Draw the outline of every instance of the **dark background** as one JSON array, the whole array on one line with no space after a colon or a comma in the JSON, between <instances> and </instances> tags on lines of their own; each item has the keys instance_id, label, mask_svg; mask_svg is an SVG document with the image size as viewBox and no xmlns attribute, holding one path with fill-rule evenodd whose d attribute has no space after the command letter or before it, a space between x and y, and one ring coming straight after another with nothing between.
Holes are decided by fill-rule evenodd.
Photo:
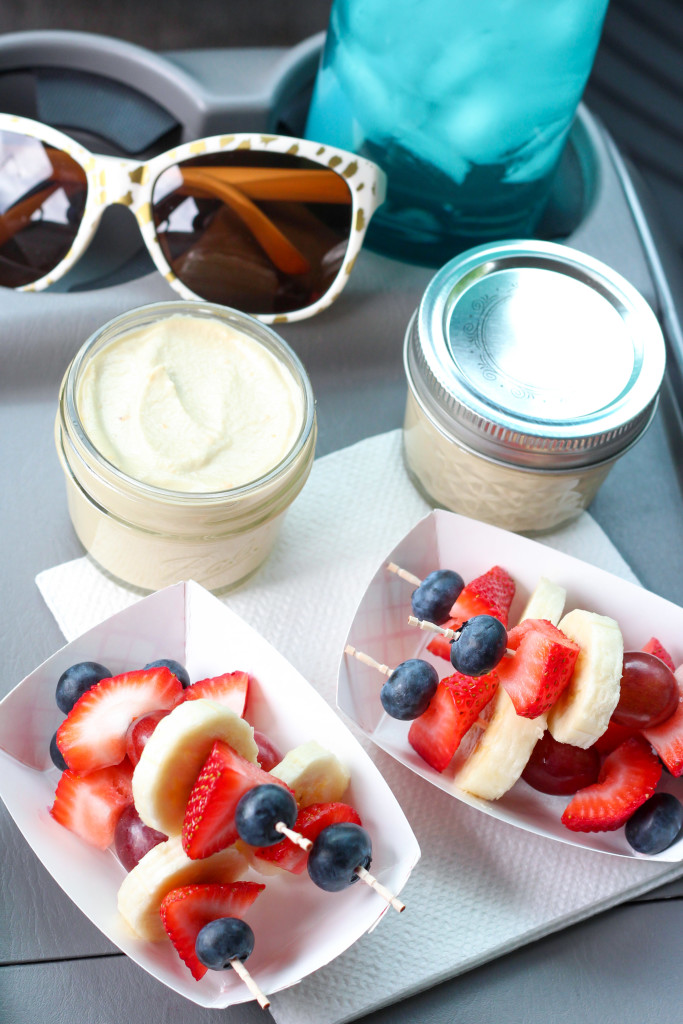
<instances>
[{"instance_id":1,"label":"dark background","mask_svg":"<svg viewBox=\"0 0 683 1024\"><path fill-rule=\"evenodd\" d=\"M611 0L601 43L585 98L593 113L604 121L624 154L629 156L649 185L670 234L680 253L683 249L683 5L679 0ZM164 0L158 4L137 0L119 0L115 3L89 0L30 0L2 0L0 7L0 33L37 29L61 29L97 32L118 37L158 51L184 49L256 46L289 46L326 27L331 0Z\"/></svg>"}]
</instances>

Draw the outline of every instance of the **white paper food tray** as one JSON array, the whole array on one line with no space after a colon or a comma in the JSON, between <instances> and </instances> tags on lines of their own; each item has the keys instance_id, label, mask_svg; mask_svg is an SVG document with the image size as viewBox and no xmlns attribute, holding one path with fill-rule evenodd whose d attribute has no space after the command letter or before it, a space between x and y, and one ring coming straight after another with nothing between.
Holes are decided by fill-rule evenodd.
<instances>
[{"instance_id":1,"label":"white paper food tray","mask_svg":"<svg viewBox=\"0 0 683 1024\"><path fill-rule=\"evenodd\" d=\"M683 608L590 564L519 535L438 509L421 520L382 561L362 598L349 631L347 643L392 668L411 657L423 657L437 667L441 679L453 671L448 662L425 651L430 635L408 624L413 586L385 568L392 561L421 579L436 568L453 568L468 582L498 563L512 575L517 587L508 622L514 624L540 577L544 575L567 589L565 612L577 607L616 618L623 633L625 650L641 648L654 635L662 642L677 666L683 662ZM434 786L486 814L536 834L587 849L629 857L676 863L683 859L683 838L658 855L646 858L631 849L622 831L597 833L573 833L560 823L560 816L570 798L541 794L521 780L498 801L484 801L453 787L453 765L440 774L423 761L407 741L410 723L393 720L384 712L378 697L384 678L380 672L345 654L339 668L337 704L377 745ZM683 779L676 780L664 772L658 790L673 792L683 800Z\"/></svg>"},{"instance_id":2,"label":"white paper food tray","mask_svg":"<svg viewBox=\"0 0 683 1024\"><path fill-rule=\"evenodd\" d=\"M200 982L195 981L168 941L149 943L134 937L117 915L116 894L126 873L113 852L94 849L55 822L49 814L59 773L49 758L49 740L63 717L55 702L55 683L67 666L87 659L103 663L114 673L138 668L157 658L173 658L186 666L193 681L239 669L251 675L246 717L284 752L312 738L334 752L350 769L351 785L344 799L356 808L373 841L372 873L392 892L400 893L419 857L419 847L408 822L380 772L331 707L261 635L196 583L180 583L157 593L120 612L62 648L15 687L0 704L0 795L35 853L65 892L114 944L157 979L202 1007L224 1007L253 998L233 971L209 972ZM277 877L249 875L267 885L247 915L257 940L247 968L267 995L289 987L338 956L375 925L388 908L382 897L360 882L340 893L328 894L314 886L305 872L301 877L280 872Z\"/></svg>"}]
</instances>

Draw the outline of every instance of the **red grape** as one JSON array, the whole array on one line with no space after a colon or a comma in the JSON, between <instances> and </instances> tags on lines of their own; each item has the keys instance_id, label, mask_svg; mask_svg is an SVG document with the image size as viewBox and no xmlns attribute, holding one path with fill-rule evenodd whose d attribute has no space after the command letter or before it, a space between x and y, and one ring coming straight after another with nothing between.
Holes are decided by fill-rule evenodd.
<instances>
[{"instance_id":1,"label":"red grape","mask_svg":"<svg viewBox=\"0 0 683 1024\"><path fill-rule=\"evenodd\" d=\"M260 766L264 771L271 771L282 759L282 755L278 749L267 736L258 730L254 730L254 739L258 747L257 759Z\"/></svg>"},{"instance_id":2,"label":"red grape","mask_svg":"<svg viewBox=\"0 0 683 1024\"><path fill-rule=\"evenodd\" d=\"M135 718L128 728L126 739L126 752L132 764L137 765L144 747L159 721L170 713L168 710L156 710Z\"/></svg>"},{"instance_id":3,"label":"red grape","mask_svg":"<svg viewBox=\"0 0 683 1024\"><path fill-rule=\"evenodd\" d=\"M541 792L552 794L572 794L583 788L596 782L600 768L600 755L595 748L584 749L555 740L548 730L537 743L522 774L522 778L533 788Z\"/></svg>"},{"instance_id":4,"label":"red grape","mask_svg":"<svg viewBox=\"0 0 683 1024\"><path fill-rule=\"evenodd\" d=\"M124 808L116 826L114 841L117 855L122 864L127 871L132 870L147 852L168 838L166 835L146 825L139 816L133 803Z\"/></svg>"},{"instance_id":5,"label":"red grape","mask_svg":"<svg viewBox=\"0 0 683 1024\"><path fill-rule=\"evenodd\" d=\"M677 708L679 700L679 691L676 679L672 671L660 658L642 651L629 651L624 653L623 668L619 701L612 717L618 724L639 729L647 728L660 724L670 717Z\"/></svg>"}]
</instances>

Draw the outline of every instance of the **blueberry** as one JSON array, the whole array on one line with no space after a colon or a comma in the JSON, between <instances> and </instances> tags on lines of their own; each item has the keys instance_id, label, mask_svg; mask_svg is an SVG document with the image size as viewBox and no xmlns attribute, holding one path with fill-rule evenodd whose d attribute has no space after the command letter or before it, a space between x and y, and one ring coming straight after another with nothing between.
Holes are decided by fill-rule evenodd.
<instances>
[{"instance_id":1,"label":"blueberry","mask_svg":"<svg viewBox=\"0 0 683 1024\"><path fill-rule=\"evenodd\" d=\"M105 678L109 678L112 674L110 670L101 664L93 662L82 662L70 666L59 678L56 689L56 701L58 706L63 713L68 714L79 698L93 686Z\"/></svg>"},{"instance_id":2,"label":"blueberry","mask_svg":"<svg viewBox=\"0 0 683 1024\"><path fill-rule=\"evenodd\" d=\"M625 828L625 836L631 847L639 853L651 855L659 853L671 846L678 837L683 827L683 805L674 795L666 793L656 793L640 806L627 822Z\"/></svg>"},{"instance_id":3,"label":"blueberry","mask_svg":"<svg viewBox=\"0 0 683 1024\"><path fill-rule=\"evenodd\" d=\"M464 622L451 646L450 659L456 671L466 676L477 677L492 671L504 655L507 644L507 632L504 625L496 618L490 615L482 614L473 617Z\"/></svg>"},{"instance_id":4,"label":"blueberry","mask_svg":"<svg viewBox=\"0 0 683 1024\"><path fill-rule=\"evenodd\" d=\"M450 570L435 570L427 576L413 593L411 600L413 614L418 618L441 624L447 620L452 606L459 596L464 586L464 581L458 573Z\"/></svg>"},{"instance_id":5,"label":"blueberry","mask_svg":"<svg viewBox=\"0 0 683 1024\"><path fill-rule=\"evenodd\" d=\"M49 749L51 758L54 764L62 773L68 769L68 765L57 745L57 733L55 732L51 739Z\"/></svg>"},{"instance_id":6,"label":"blueberry","mask_svg":"<svg viewBox=\"0 0 683 1024\"><path fill-rule=\"evenodd\" d=\"M391 717L401 720L411 720L420 716L427 708L436 690L438 683L438 674L432 665L420 659L408 659L397 666L382 687L380 694L380 700L385 710Z\"/></svg>"},{"instance_id":7,"label":"blueberry","mask_svg":"<svg viewBox=\"0 0 683 1024\"><path fill-rule=\"evenodd\" d=\"M249 925L239 918L227 917L214 919L201 928L195 941L195 954L203 965L212 970L221 970L233 967L229 961L236 959L243 961L249 957L254 947L254 934Z\"/></svg>"},{"instance_id":8,"label":"blueberry","mask_svg":"<svg viewBox=\"0 0 683 1024\"><path fill-rule=\"evenodd\" d=\"M190 677L185 667L175 660L169 659L158 659L145 665L144 670L157 667L166 667L174 674L181 684L184 689L190 686Z\"/></svg>"},{"instance_id":9,"label":"blueberry","mask_svg":"<svg viewBox=\"0 0 683 1024\"><path fill-rule=\"evenodd\" d=\"M298 811L296 801L291 792L280 785L267 783L256 786L243 795L237 805L235 813L235 824L240 838L251 846L271 846L281 841L285 837L273 827L280 822L292 829L296 821Z\"/></svg>"},{"instance_id":10,"label":"blueberry","mask_svg":"<svg viewBox=\"0 0 683 1024\"><path fill-rule=\"evenodd\" d=\"M331 825L321 831L315 841L308 857L307 865L309 876L318 887L328 892L337 892L346 888L358 880L357 867L370 867L372 852L372 845L368 833L359 825L343 822Z\"/></svg>"}]
</instances>

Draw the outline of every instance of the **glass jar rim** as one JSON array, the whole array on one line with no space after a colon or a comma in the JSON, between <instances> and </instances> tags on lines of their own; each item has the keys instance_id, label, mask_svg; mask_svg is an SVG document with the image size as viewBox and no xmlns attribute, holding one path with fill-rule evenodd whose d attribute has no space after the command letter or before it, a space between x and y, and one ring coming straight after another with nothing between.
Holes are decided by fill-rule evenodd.
<instances>
[{"instance_id":1,"label":"glass jar rim","mask_svg":"<svg viewBox=\"0 0 683 1024\"><path fill-rule=\"evenodd\" d=\"M79 444L96 464L104 468L109 476L141 497L171 505L194 506L218 505L236 501L245 496L252 496L273 483L295 463L310 437L315 421L315 402L311 383L303 364L295 352L274 329L247 314L229 307L198 300L168 300L143 305L117 315L98 328L82 345L67 369L62 387L62 405L68 419L67 429L76 435ZM80 376L89 357L100 347L138 327L155 323L174 315L215 319L233 327L261 344L287 368L302 391L304 411L301 427L289 451L279 462L264 474L240 486L218 491L182 491L147 483L129 475L109 461L91 441L81 421L76 396Z\"/></svg>"}]
</instances>

